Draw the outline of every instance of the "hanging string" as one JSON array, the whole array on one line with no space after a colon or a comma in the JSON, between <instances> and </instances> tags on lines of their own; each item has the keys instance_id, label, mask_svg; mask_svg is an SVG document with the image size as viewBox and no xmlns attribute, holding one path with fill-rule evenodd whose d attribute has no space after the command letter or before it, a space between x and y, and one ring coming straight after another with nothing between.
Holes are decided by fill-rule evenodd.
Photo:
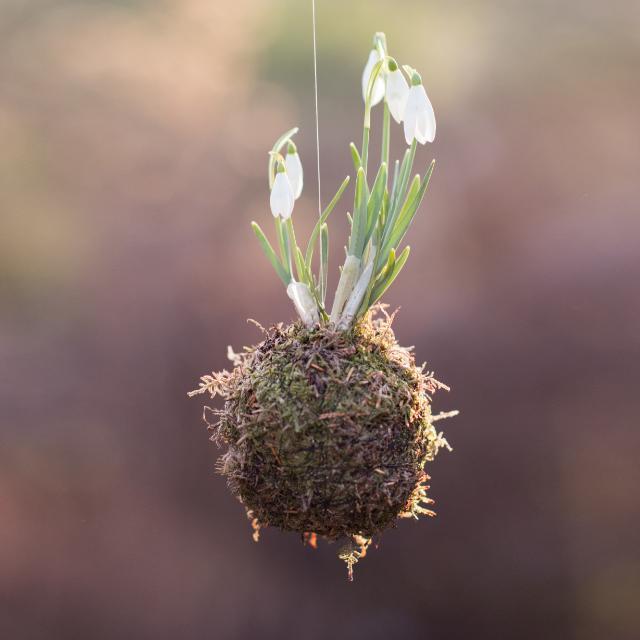
<instances>
[{"instance_id":1,"label":"hanging string","mask_svg":"<svg viewBox=\"0 0 640 640\"><path fill-rule=\"evenodd\" d=\"M318 211L320 216L322 212L321 197L320 161L320 150L319 121L318 98L318 85L317 62L316 26L316 21L315 0L312 0L312 15L313 37L313 51L314 73L315 105L316 140L317 170L318 192Z\"/></svg>"}]
</instances>

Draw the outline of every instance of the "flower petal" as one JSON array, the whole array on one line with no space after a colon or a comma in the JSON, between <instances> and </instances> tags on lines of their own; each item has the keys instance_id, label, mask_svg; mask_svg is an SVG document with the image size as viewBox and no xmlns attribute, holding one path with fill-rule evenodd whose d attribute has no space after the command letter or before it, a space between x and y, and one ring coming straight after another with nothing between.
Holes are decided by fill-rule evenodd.
<instances>
[{"instance_id":1,"label":"flower petal","mask_svg":"<svg viewBox=\"0 0 640 640\"><path fill-rule=\"evenodd\" d=\"M426 140L430 143L434 141L436 133L436 123L435 114L432 106L430 100L428 103L428 108L426 112L427 123L426 132Z\"/></svg>"},{"instance_id":2,"label":"flower petal","mask_svg":"<svg viewBox=\"0 0 640 640\"><path fill-rule=\"evenodd\" d=\"M284 219L289 218L292 214L294 203L294 196L292 188L286 173L279 171L276 175L270 197L270 205L272 213L274 217L280 216Z\"/></svg>"},{"instance_id":3,"label":"flower petal","mask_svg":"<svg viewBox=\"0 0 640 640\"><path fill-rule=\"evenodd\" d=\"M419 85L418 97L420 105L420 112L423 116L420 121L420 131L423 139L419 142L434 142L436 131L436 125L435 114L431 103L427 95L423 85Z\"/></svg>"},{"instance_id":4,"label":"flower petal","mask_svg":"<svg viewBox=\"0 0 640 640\"><path fill-rule=\"evenodd\" d=\"M417 121L420 108L420 96L416 86L411 86L408 95L403 118L404 120L404 131L406 143L410 145L416 136Z\"/></svg>"},{"instance_id":5,"label":"flower petal","mask_svg":"<svg viewBox=\"0 0 640 640\"><path fill-rule=\"evenodd\" d=\"M396 69L388 74L386 82L386 91L385 95L388 106L392 116L397 123L401 122L403 118L409 94L409 86L404 76L400 70Z\"/></svg>"},{"instance_id":6,"label":"flower petal","mask_svg":"<svg viewBox=\"0 0 640 640\"><path fill-rule=\"evenodd\" d=\"M289 179L294 195L295 199L299 198L302 192L303 186L303 170L300 158L297 152L293 153L288 153L285 160L286 173Z\"/></svg>"},{"instance_id":7,"label":"flower petal","mask_svg":"<svg viewBox=\"0 0 640 640\"><path fill-rule=\"evenodd\" d=\"M427 142L427 115L424 111L420 111L417 115L416 124L415 137L419 143L424 144Z\"/></svg>"},{"instance_id":8,"label":"flower petal","mask_svg":"<svg viewBox=\"0 0 640 640\"><path fill-rule=\"evenodd\" d=\"M377 49L372 49L364 69L362 77L362 89L363 99L366 103L366 96L369 82L374 66L379 62L380 58ZM382 73L380 73L375 81L372 92L371 106L378 104L384 96L385 90L385 85Z\"/></svg>"},{"instance_id":9,"label":"flower petal","mask_svg":"<svg viewBox=\"0 0 640 640\"><path fill-rule=\"evenodd\" d=\"M405 139L407 145L411 145L415 137L415 133L417 117L415 110L406 109L403 122Z\"/></svg>"}]
</instances>

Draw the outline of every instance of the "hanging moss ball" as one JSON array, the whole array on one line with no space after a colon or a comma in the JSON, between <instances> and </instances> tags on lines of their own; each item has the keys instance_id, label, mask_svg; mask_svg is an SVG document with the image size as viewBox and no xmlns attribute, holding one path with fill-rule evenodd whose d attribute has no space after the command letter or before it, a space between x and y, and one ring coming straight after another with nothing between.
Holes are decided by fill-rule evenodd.
<instances>
[{"instance_id":1,"label":"hanging moss ball","mask_svg":"<svg viewBox=\"0 0 640 640\"><path fill-rule=\"evenodd\" d=\"M431 395L442 386L431 374L416 366L411 351L397 345L388 315L377 319L370 315L347 331L338 332L322 325L310 331L299 323L266 329L263 342L241 354L233 354L234 370L203 377L200 390L225 398L222 410L205 409L205 416L214 441L227 448L219 462L219 469L227 478L231 489L245 506L256 528L267 525L309 536L316 534L330 540L346 537L357 541L361 551L354 551L356 561L371 537L394 525L398 517L433 515L428 506L425 466L447 442L432 424Z\"/></svg>"}]
</instances>

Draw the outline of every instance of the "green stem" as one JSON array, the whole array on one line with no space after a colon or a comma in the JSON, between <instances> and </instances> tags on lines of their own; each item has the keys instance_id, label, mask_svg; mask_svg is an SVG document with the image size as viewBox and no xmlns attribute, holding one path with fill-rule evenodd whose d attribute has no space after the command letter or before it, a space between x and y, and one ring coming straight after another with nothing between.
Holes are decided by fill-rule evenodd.
<instances>
[{"instance_id":1,"label":"green stem","mask_svg":"<svg viewBox=\"0 0 640 640\"><path fill-rule=\"evenodd\" d=\"M396 214L402 202L410 177L416 152L417 144L416 139L414 139L408 152L403 160L398 178L392 196L390 207L390 212L391 216L389 222L393 222Z\"/></svg>"},{"instance_id":2,"label":"green stem","mask_svg":"<svg viewBox=\"0 0 640 640\"><path fill-rule=\"evenodd\" d=\"M283 266L287 272L287 275L289 282L292 278L292 268L290 248L283 227L281 218L277 215L274 219L280 252L281 261Z\"/></svg>"},{"instance_id":3,"label":"green stem","mask_svg":"<svg viewBox=\"0 0 640 640\"><path fill-rule=\"evenodd\" d=\"M363 137L361 157L362 166L364 170L366 176L367 171L368 159L368 152L370 132L370 126L364 126L363 133Z\"/></svg>"},{"instance_id":4,"label":"green stem","mask_svg":"<svg viewBox=\"0 0 640 640\"><path fill-rule=\"evenodd\" d=\"M272 188L274 183L276 166L276 155L284 144L287 141L299 131L298 127L294 127L281 135L275 143L269 156L268 171L269 183L269 187Z\"/></svg>"},{"instance_id":5,"label":"green stem","mask_svg":"<svg viewBox=\"0 0 640 640\"><path fill-rule=\"evenodd\" d=\"M388 167L389 157L390 129L390 112L386 100L384 102L383 129L382 134L381 162L386 164Z\"/></svg>"},{"instance_id":6,"label":"green stem","mask_svg":"<svg viewBox=\"0 0 640 640\"><path fill-rule=\"evenodd\" d=\"M311 271L311 265L315 243L321 230L327 219L337 204L339 200L350 181L350 177L347 176L331 201L327 206L318 220L315 225L308 242L305 261L306 261L307 269Z\"/></svg>"},{"instance_id":7,"label":"green stem","mask_svg":"<svg viewBox=\"0 0 640 640\"><path fill-rule=\"evenodd\" d=\"M284 260L286 260L286 264L291 278L293 278L292 250L291 243L286 230L286 224L284 228L280 222L280 227L282 235L282 239L284 246L284 251L285 253Z\"/></svg>"},{"instance_id":8,"label":"green stem","mask_svg":"<svg viewBox=\"0 0 640 640\"><path fill-rule=\"evenodd\" d=\"M387 260L383 250L387 247L389 238L392 232L405 199L405 192L409 183L409 179L412 169L417 147L417 143L414 138L410 148L405 155L399 174L394 187L387 217L384 227L380 244L375 270L376 274L381 265L381 261Z\"/></svg>"},{"instance_id":9,"label":"green stem","mask_svg":"<svg viewBox=\"0 0 640 640\"><path fill-rule=\"evenodd\" d=\"M319 248L319 254L320 258L319 262L318 279L318 283L320 290L319 294L323 305L324 304L325 296L324 288L325 278L325 266L323 258L325 254L325 246L324 248L325 237L321 230L318 240Z\"/></svg>"},{"instance_id":10,"label":"green stem","mask_svg":"<svg viewBox=\"0 0 640 640\"><path fill-rule=\"evenodd\" d=\"M286 238L288 249L289 268L292 273L292 255L295 261L297 276L298 274L298 281L306 283L306 276L300 252L298 248L295 236L295 233L291 217L286 220L285 226L286 232Z\"/></svg>"},{"instance_id":11,"label":"green stem","mask_svg":"<svg viewBox=\"0 0 640 640\"><path fill-rule=\"evenodd\" d=\"M326 297L328 278L328 263L329 241L328 225L324 223L321 228L321 255L320 257L322 278L320 282L322 307L323 306L324 308Z\"/></svg>"},{"instance_id":12,"label":"green stem","mask_svg":"<svg viewBox=\"0 0 640 640\"><path fill-rule=\"evenodd\" d=\"M372 71L366 92L365 102L364 119L363 136L362 151L361 155L362 159L362 164L366 175L368 155L369 138L371 123L371 101L373 88L378 77L383 72L383 66L385 62L385 58L384 57L377 62Z\"/></svg>"}]
</instances>

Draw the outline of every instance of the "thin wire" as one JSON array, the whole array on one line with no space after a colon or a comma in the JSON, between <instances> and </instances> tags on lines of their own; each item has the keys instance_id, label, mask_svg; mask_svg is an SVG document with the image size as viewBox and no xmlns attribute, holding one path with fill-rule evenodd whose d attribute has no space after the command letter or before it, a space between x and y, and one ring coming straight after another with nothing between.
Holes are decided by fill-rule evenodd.
<instances>
[{"instance_id":1,"label":"thin wire","mask_svg":"<svg viewBox=\"0 0 640 640\"><path fill-rule=\"evenodd\" d=\"M318 187L318 212L320 216L322 212L321 197L320 159L320 147L319 124L318 93L317 55L316 32L316 21L315 0L312 0L312 15L313 37L313 50L314 72L315 106L316 136L317 173Z\"/></svg>"}]
</instances>

